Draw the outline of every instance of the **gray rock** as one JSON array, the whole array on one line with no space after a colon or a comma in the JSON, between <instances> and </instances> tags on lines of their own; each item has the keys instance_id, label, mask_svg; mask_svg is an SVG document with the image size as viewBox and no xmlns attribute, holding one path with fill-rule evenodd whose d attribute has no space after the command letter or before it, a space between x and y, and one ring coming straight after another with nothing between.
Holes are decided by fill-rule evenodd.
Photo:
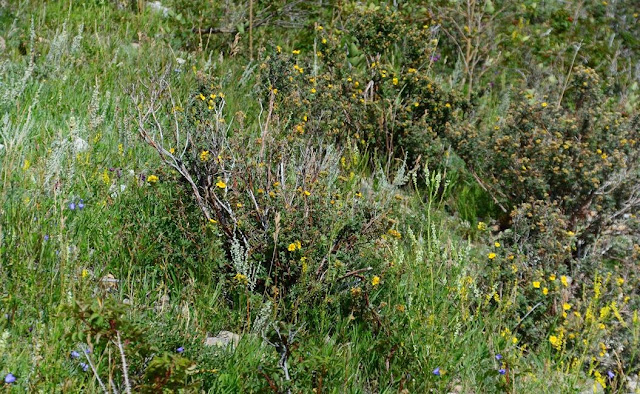
<instances>
[{"instance_id":1,"label":"gray rock","mask_svg":"<svg viewBox=\"0 0 640 394\"><path fill-rule=\"evenodd\" d=\"M220 331L216 336L212 337L207 337L204 343L205 346L227 347L227 346L231 345L232 349L235 349L239 342L241 337L239 335L229 331Z\"/></svg>"},{"instance_id":2,"label":"gray rock","mask_svg":"<svg viewBox=\"0 0 640 394\"><path fill-rule=\"evenodd\" d=\"M162 5L160 1L155 1L147 4L147 7L154 12L161 14L162 14L162 16L166 18L168 15L170 10L169 8Z\"/></svg>"}]
</instances>

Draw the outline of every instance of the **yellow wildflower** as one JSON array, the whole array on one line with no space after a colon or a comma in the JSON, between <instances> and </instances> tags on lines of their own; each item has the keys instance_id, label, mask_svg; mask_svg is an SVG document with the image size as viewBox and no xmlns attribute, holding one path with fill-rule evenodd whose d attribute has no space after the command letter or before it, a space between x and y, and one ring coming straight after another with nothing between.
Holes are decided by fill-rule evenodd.
<instances>
[{"instance_id":1,"label":"yellow wildflower","mask_svg":"<svg viewBox=\"0 0 640 394\"><path fill-rule=\"evenodd\" d=\"M481 222L478 223L477 228L477 229L481 231L485 231L487 228L487 224L481 221Z\"/></svg>"},{"instance_id":2,"label":"yellow wildflower","mask_svg":"<svg viewBox=\"0 0 640 394\"><path fill-rule=\"evenodd\" d=\"M247 276L239 273L237 273L234 277L235 280L239 283L243 284L247 284L248 283L248 279Z\"/></svg>"},{"instance_id":3,"label":"yellow wildflower","mask_svg":"<svg viewBox=\"0 0 640 394\"><path fill-rule=\"evenodd\" d=\"M210 152L208 150L204 150L200 153L199 157L201 161L205 162L209 160L210 156Z\"/></svg>"},{"instance_id":4,"label":"yellow wildflower","mask_svg":"<svg viewBox=\"0 0 640 394\"><path fill-rule=\"evenodd\" d=\"M500 243L496 241L494 244L495 247L498 248L502 245Z\"/></svg>"},{"instance_id":5,"label":"yellow wildflower","mask_svg":"<svg viewBox=\"0 0 640 394\"><path fill-rule=\"evenodd\" d=\"M544 102L540 105L544 108L546 108L548 105L548 103L546 102Z\"/></svg>"},{"instance_id":6,"label":"yellow wildflower","mask_svg":"<svg viewBox=\"0 0 640 394\"><path fill-rule=\"evenodd\" d=\"M542 290L543 295L547 295L549 291L547 287L544 287Z\"/></svg>"},{"instance_id":7,"label":"yellow wildflower","mask_svg":"<svg viewBox=\"0 0 640 394\"><path fill-rule=\"evenodd\" d=\"M492 260L496 258L496 254L492 252L493 253L489 253L488 256L489 259Z\"/></svg>"},{"instance_id":8,"label":"yellow wildflower","mask_svg":"<svg viewBox=\"0 0 640 394\"><path fill-rule=\"evenodd\" d=\"M567 311L571 309L571 305L567 303L564 303L563 306L563 310Z\"/></svg>"},{"instance_id":9,"label":"yellow wildflower","mask_svg":"<svg viewBox=\"0 0 640 394\"><path fill-rule=\"evenodd\" d=\"M536 288L540 288L541 282L539 281L534 281L533 283L533 287Z\"/></svg>"},{"instance_id":10,"label":"yellow wildflower","mask_svg":"<svg viewBox=\"0 0 640 394\"><path fill-rule=\"evenodd\" d=\"M221 180L219 180L216 182L216 186L221 189L227 188L225 187L227 186L225 182Z\"/></svg>"},{"instance_id":11,"label":"yellow wildflower","mask_svg":"<svg viewBox=\"0 0 640 394\"><path fill-rule=\"evenodd\" d=\"M296 245L295 243L291 243L290 245L289 243L288 250L292 252L296 250Z\"/></svg>"},{"instance_id":12,"label":"yellow wildflower","mask_svg":"<svg viewBox=\"0 0 640 394\"><path fill-rule=\"evenodd\" d=\"M149 175L147 178L147 182L151 183L155 183L159 180L158 176L154 175Z\"/></svg>"},{"instance_id":13,"label":"yellow wildflower","mask_svg":"<svg viewBox=\"0 0 640 394\"><path fill-rule=\"evenodd\" d=\"M556 276L555 274L551 274L549 277L549 280L554 281L556 280Z\"/></svg>"},{"instance_id":14,"label":"yellow wildflower","mask_svg":"<svg viewBox=\"0 0 640 394\"><path fill-rule=\"evenodd\" d=\"M566 287L568 287L568 280L566 276L561 276L561 283Z\"/></svg>"},{"instance_id":15,"label":"yellow wildflower","mask_svg":"<svg viewBox=\"0 0 640 394\"><path fill-rule=\"evenodd\" d=\"M375 286L379 285L380 281L380 280L379 276L374 276L372 279L372 286L374 286L375 288Z\"/></svg>"}]
</instances>

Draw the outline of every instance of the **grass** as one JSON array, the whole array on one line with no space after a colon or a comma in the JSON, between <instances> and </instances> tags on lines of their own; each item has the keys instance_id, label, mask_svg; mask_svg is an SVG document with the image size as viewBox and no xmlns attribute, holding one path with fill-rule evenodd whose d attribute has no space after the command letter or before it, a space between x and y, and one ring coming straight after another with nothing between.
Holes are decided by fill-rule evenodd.
<instances>
[{"instance_id":1,"label":"grass","mask_svg":"<svg viewBox=\"0 0 640 394\"><path fill-rule=\"evenodd\" d=\"M249 130L258 131L257 108L248 86L234 86L244 71L244 61L203 51L185 52L171 48L172 26L157 13L119 10L108 2L22 1L0 11L0 34L8 45L0 57L5 72L0 77L1 110L6 114L0 153L0 274L3 278L0 287L0 375L15 374L17 382L4 384L7 391L72 392L101 392L97 378L69 354L96 341L95 334L80 323L74 305L93 305L97 317L109 315L113 302L123 309L118 318L145 332L125 343L130 369L140 391L152 357L164 354L175 356L177 348L184 347L186 377L177 384L186 391L230 392L308 391L327 392L581 392L595 384L581 366L572 365L573 353L557 352L550 343L539 344L530 352L513 321L516 312L508 300L523 296L523 290L508 283L496 283L493 294L483 294L478 284L494 270L486 257L493 241L475 228L477 218L495 210L485 194L456 173L449 174L453 191L439 204L440 184L426 190L403 188L401 239L391 241L380 285L371 285L370 278L347 280L342 290L304 313L295 328L282 326L281 331L299 330L288 355L289 380L284 376L279 349L267 343L276 334L255 330L256 321L273 318L268 302L279 303L272 294L250 294L222 269L228 264L219 232L205 222L175 173L160 164L157 155L140 140L133 119L131 95L135 85L181 57L187 61L173 72L173 95L186 101L196 87L195 70L221 75L230 114L243 110ZM116 347L96 346L91 355L106 386L124 391ZM202 346L205 338L222 330L244 334L237 348L218 349ZM365 165L355 175L364 179L372 173ZM153 173L160 179L154 184L145 181ZM355 289L363 288L368 296L367 302ZM79 139L86 141L86 149L79 146Z\"/></svg>"}]
</instances>

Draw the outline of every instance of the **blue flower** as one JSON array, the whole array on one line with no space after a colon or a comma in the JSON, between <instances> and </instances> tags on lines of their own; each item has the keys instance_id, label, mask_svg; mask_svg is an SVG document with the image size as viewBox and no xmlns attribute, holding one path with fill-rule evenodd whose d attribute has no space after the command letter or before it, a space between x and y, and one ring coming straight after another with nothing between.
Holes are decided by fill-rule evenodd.
<instances>
[{"instance_id":1,"label":"blue flower","mask_svg":"<svg viewBox=\"0 0 640 394\"><path fill-rule=\"evenodd\" d=\"M504 357L500 354L496 354L495 358L497 359L495 360L500 360Z\"/></svg>"},{"instance_id":2,"label":"blue flower","mask_svg":"<svg viewBox=\"0 0 640 394\"><path fill-rule=\"evenodd\" d=\"M83 200L84 199L80 199L79 204L78 202L78 207L81 211L85 206Z\"/></svg>"},{"instance_id":3,"label":"blue flower","mask_svg":"<svg viewBox=\"0 0 640 394\"><path fill-rule=\"evenodd\" d=\"M70 210L75 210L76 206L77 205L73 202L70 202L68 206Z\"/></svg>"},{"instance_id":4,"label":"blue flower","mask_svg":"<svg viewBox=\"0 0 640 394\"><path fill-rule=\"evenodd\" d=\"M499 369L498 371L500 375L504 375L506 374L506 370L503 368Z\"/></svg>"},{"instance_id":5,"label":"blue flower","mask_svg":"<svg viewBox=\"0 0 640 394\"><path fill-rule=\"evenodd\" d=\"M175 350L179 353L183 353L184 351L184 347L179 347Z\"/></svg>"},{"instance_id":6,"label":"blue flower","mask_svg":"<svg viewBox=\"0 0 640 394\"><path fill-rule=\"evenodd\" d=\"M440 376L441 375L440 370L440 368L438 367L434 369L432 373L436 376Z\"/></svg>"},{"instance_id":7,"label":"blue flower","mask_svg":"<svg viewBox=\"0 0 640 394\"><path fill-rule=\"evenodd\" d=\"M4 379L5 383L9 384L13 383L17 380L15 376L11 373L8 373L5 377Z\"/></svg>"},{"instance_id":8,"label":"blue flower","mask_svg":"<svg viewBox=\"0 0 640 394\"><path fill-rule=\"evenodd\" d=\"M607 374L609 378L609 379L613 379L615 376L615 375L610 369L607 373Z\"/></svg>"},{"instance_id":9,"label":"blue flower","mask_svg":"<svg viewBox=\"0 0 640 394\"><path fill-rule=\"evenodd\" d=\"M70 352L70 356L72 359L76 359L80 357L80 354L76 351L75 350Z\"/></svg>"},{"instance_id":10,"label":"blue flower","mask_svg":"<svg viewBox=\"0 0 640 394\"><path fill-rule=\"evenodd\" d=\"M85 363L82 363L81 361L80 366L85 373L89 368L89 365Z\"/></svg>"},{"instance_id":11,"label":"blue flower","mask_svg":"<svg viewBox=\"0 0 640 394\"><path fill-rule=\"evenodd\" d=\"M48 237L50 236L45 234L44 237L44 241L48 241L50 237Z\"/></svg>"}]
</instances>

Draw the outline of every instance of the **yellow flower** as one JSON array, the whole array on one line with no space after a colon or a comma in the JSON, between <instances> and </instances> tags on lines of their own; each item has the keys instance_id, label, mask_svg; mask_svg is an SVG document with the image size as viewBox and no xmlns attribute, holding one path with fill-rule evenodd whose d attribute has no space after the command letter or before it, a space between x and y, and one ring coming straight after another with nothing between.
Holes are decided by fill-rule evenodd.
<instances>
[{"instance_id":1,"label":"yellow flower","mask_svg":"<svg viewBox=\"0 0 640 394\"><path fill-rule=\"evenodd\" d=\"M537 281L534 281L533 283L533 287L536 288L540 288L541 282Z\"/></svg>"},{"instance_id":2,"label":"yellow flower","mask_svg":"<svg viewBox=\"0 0 640 394\"><path fill-rule=\"evenodd\" d=\"M567 303L564 303L563 306L563 310L567 311L571 309L571 305Z\"/></svg>"},{"instance_id":3,"label":"yellow flower","mask_svg":"<svg viewBox=\"0 0 640 394\"><path fill-rule=\"evenodd\" d=\"M548 106L548 103L546 102L544 102L540 105L544 108Z\"/></svg>"},{"instance_id":4,"label":"yellow flower","mask_svg":"<svg viewBox=\"0 0 640 394\"><path fill-rule=\"evenodd\" d=\"M477 228L478 230L483 231L487 229L487 227L486 223L485 223L481 221L481 222L478 223Z\"/></svg>"},{"instance_id":5,"label":"yellow flower","mask_svg":"<svg viewBox=\"0 0 640 394\"><path fill-rule=\"evenodd\" d=\"M554 274L552 274L549 276L549 280L554 281L555 281L556 277L556 275Z\"/></svg>"},{"instance_id":6,"label":"yellow flower","mask_svg":"<svg viewBox=\"0 0 640 394\"><path fill-rule=\"evenodd\" d=\"M392 82L394 86L395 85L398 85L398 78L393 78Z\"/></svg>"},{"instance_id":7,"label":"yellow flower","mask_svg":"<svg viewBox=\"0 0 640 394\"><path fill-rule=\"evenodd\" d=\"M31 164L29 160L25 160L22 168L23 168L24 172L25 171L29 169Z\"/></svg>"},{"instance_id":8,"label":"yellow flower","mask_svg":"<svg viewBox=\"0 0 640 394\"><path fill-rule=\"evenodd\" d=\"M296 245L295 243L291 243L290 245L289 243L288 250L292 252L296 250Z\"/></svg>"},{"instance_id":9,"label":"yellow flower","mask_svg":"<svg viewBox=\"0 0 640 394\"><path fill-rule=\"evenodd\" d=\"M170 154L175 154L175 148L170 148L169 151Z\"/></svg>"},{"instance_id":10,"label":"yellow flower","mask_svg":"<svg viewBox=\"0 0 640 394\"><path fill-rule=\"evenodd\" d=\"M311 88L310 92L312 93L316 93L316 89L315 88Z\"/></svg>"},{"instance_id":11,"label":"yellow flower","mask_svg":"<svg viewBox=\"0 0 640 394\"><path fill-rule=\"evenodd\" d=\"M308 191L306 190L302 193L306 196L310 196L312 194Z\"/></svg>"},{"instance_id":12,"label":"yellow flower","mask_svg":"<svg viewBox=\"0 0 640 394\"><path fill-rule=\"evenodd\" d=\"M294 50L291 52L295 55L296 55L300 54L300 50Z\"/></svg>"},{"instance_id":13,"label":"yellow flower","mask_svg":"<svg viewBox=\"0 0 640 394\"><path fill-rule=\"evenodd\" d=\"M216 184L217 187L223 189L227 187L225 186L227 186L225 182L221 180L218 180Z\"/></svg>"},{"instance_id":14,"label":"yellow flower","mask_svg":"<svg viewBox=\"0 0 640 394\"><path fill-rule=\"evenodd\" d=\"M400 232L394 229L389 229L388 232L388 234L395 238L400 239L402 238L402 236Z\"/></svg>"},{"instance_id":15,"label":"yellow flower","mask_svg":"<svg viewBox=\"0 0 640 394\"><path fill-rule=\"evenodd\" d=\"M496 254L494 253L489 253L488 256L489 259L492 260L496 258Z\"/></svg>"},{"instance_id":16,"label":"yellow flower","mask_svg":"<svg viewBox=\"0 0 640 394\"><path fill-rule=\"evenodd\" d=\"M81 278L83 278L83 279L89 276L89 271L87 269L83 269L81 273Z\"/></svg>"},{"instance_id":17,"label":"yellow flower","mask_svg":"<svg viewBox=\"0 0 640 394\"><path fill-rule=\"evenodd\" d=\"M151 175L147 177L147 182L152 183L156 183L159 179L156 175Z\"/></svg>"},{"instance_id":18,"label":"yellow flower","mask_svg":"<svg viewBox=\"0 0 640 394\"><path fill-rule=\"evenodd\" d=\"M372 286L376 286L379 285L380 281L380 278L378 276L374 276L372 279Z\"/></svg>"},{"instance_id":19,"label":"yellow flower","mask_svg":"<svg viewBox=\"0 0 640 394\"><path fill-rule=\"evenodd\" d=\"M247 276L239 273L237 273L234 277L235 280L239 283L243 284L247 284L248 283L248 279Z\"/></svg>"},{"instance_id":20,"label":"yellow flower","mask_svg":"<svg viewBox=\"0 0 640 394\"><path fill-rule=\"evenodd\" d=\"M494 244L495 247L498 248L502 245L500 243L496 241Z\"/></svg>"},{"instance_id":21,"label":"yellow flower","mask_svg":"<svg viewBox=\"0 0 640 394\"><path fill-rule=\"evenodd\" d=\"M210 152L208 150L204 150L200 153L199 157L201 161L205 162L209 160L210 156Z\"/></svg>"},{"instance_id":22,"label":"yellow flower","mask_svg":"<svg viewBox=\"0 0 640 394\"><path fill-rule=\"evenodd\" d=\"M617 279L617 283L620 287L624 282L624 279L620 277L620 278Z\"/></svg>"},{"instance_id":23,"label":"yellow flower","mask_svg":"<svg viewBox=\"0 0 640 394\"><path fill-rule=\"evenodd\" d=\"M568 287L568 280L566 276L561 276L561 283L566 287Z\"/></svg>"},{"instance_id":24,"label":"yellow flower","mask_svg":"<svg viewBox=\"0 0 640 394\"><path fill-rule=\"evenodd\" d=\"M544 287L542 291L543 295L547 295L549 291L547 287Z\"/></svg>"},{"instance_id":25,"label":"yellow flower","mask_svg":"<svg viewBox=\"0 0 640 394\"><path fill-rule=\"evenodd\" d=\"M296 240L295 243L295 245L297 249L301 249L301 242L298 240Z\"/></svg>"},{"instance_id":26,"label":"yellow flower","mask_svg":"<svg viewBox=\"0 0 640 394\"><path fill-rule=\"evenodd\" d=\"M210 217L209 222L212 224L216 224L217 222L215 219L211 218Z\"/></svg>"},{"instance_id":27,"label":"yellow flower","mask_svg":"<svg viewBox=\"0 0 640 394\"><path fill-rule=\"evenodd\" d=\"M203 94L199 94L199 98L203 101L207 100L206 99L204 95Z\"/></svg>"}]
</instances>

